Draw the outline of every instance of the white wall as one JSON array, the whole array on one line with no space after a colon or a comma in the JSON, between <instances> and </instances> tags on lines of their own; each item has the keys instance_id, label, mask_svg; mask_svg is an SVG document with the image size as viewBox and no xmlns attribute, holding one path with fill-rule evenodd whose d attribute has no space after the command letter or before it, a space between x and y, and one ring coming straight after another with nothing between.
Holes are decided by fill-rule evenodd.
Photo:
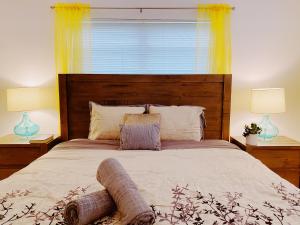
<instances>
[{"instance_id":1,"label":"white wall","mask_svg":"<svg viewBox=\"0 0 300 225\"><path fill-rule=\"evenodd\" d=\"M282 133L300 140L300 49L299 45L300 35L300 0L229 0L225 2L236 6L232 20L233 48L233 85L231 130L233 134L240 134L244 124L259 117L249 113L249 105L250 89L260 87L286 87L287 112L273 117L274 121L278 124ZM6 97L5 90L8 88L26 86L54 86L55 76L53 32L53 13L49 6L54 4L55 0L2 0L0 8L0 25L1 29L0 42L0 135L8 133L20 117L19 113L6 112ZM187 6L196 6L198 0L113 0L107 1L99 0L85 1L98 6L132 6L137 7L162 6L166 7ZM31 113L32 119L41 125L42 133L55 133L57 129L57 113L53 110L44 110ZM195 12L178 12L174 14L179 18L195 17ZM214 0L200 2L211 2L216 3L226 1ZM117 14L116 10L102 13ZM165 13L159 12L162 16Z\"/></svg>"},{"instance_id":2,"label":"white wall","mask_svg":"<svg viewBox=\"0 0 300 225\"><path fill-rule=\"evenodd\" d=\"M249 105L250 89L258 87L284 87L286 90L287 112L283 114L275 115L273 118L279 127L282 133L294 138L300 140L300 46L299 48L300 32L299 24L300 18L300 1L296 0L265 0L263 1L236 1L237 10L233 13L233 75L234 75L232 103L232 124L231 128L233 133L240 133L241 127L241 121L249 121L258 116L249 114Z\"/></svg>"}]
</instances>

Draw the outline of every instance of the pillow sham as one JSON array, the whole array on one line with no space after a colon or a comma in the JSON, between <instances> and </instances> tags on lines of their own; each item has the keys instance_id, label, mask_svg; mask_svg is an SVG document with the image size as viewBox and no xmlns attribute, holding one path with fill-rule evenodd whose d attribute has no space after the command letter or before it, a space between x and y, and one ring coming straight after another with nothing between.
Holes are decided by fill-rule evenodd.
<instances>
[{"instance_id":1,"label":"pillow sham","mask_svg":"<svg viewBox=\"0 0 300 225\"><path fill-rule=\"evenodd\" d=\"M145 112L145 106L104 106L97 104L93 102L90 102L90 109L91 109L90 113L91 113L89 134L88 138L91 140L96 140L105 139L110 140L115 139L119 139L120 135L120 125L123 121L123 118L126 113L139 113L141 114Z\"/></svg>"},{"instance_id":2,"label":"pillow sham","mask_svg":"<svg viewBox=\"0 0 300 225\"><path fill-rule=\"evenodd\" d=\"M124 117L124 124L121 125L120 134L120 148L123 150L161 150L160 133L160 114L126 114Z\"/></svg>"},{"instance_id":3,"label":"pillow sham","mask_svg":"<svg viewBox=\"0 0 300 225\"><path fill-rule=\"evenodd\" d=\"M202 108L202 113L200 115L200 131L202 135L201 139L204 139L205 134L204 132L204 128L208 127L207 126L205 115L205 109L207 108L199 106ZM145 105L146 109L145 113L149 113L149 110L150 106L154 106L159 107L165 106L166 105L154 104L147 104Z\"/></svg>"},{"instance_id":4,"label":"pillow sham","mask_svg":"<svg viewBox=\"0 0 300 225\"><path fill-rule=\"evenodd\" d=\"M156 106L150 105L149 110L150 114L154 113L158 113L161 115L160 130L162 140L189 140L200 141L203 136L203 126L201 120L201 115L203 112L204 108L199 106Z\"/></svg>"}]
</instances>

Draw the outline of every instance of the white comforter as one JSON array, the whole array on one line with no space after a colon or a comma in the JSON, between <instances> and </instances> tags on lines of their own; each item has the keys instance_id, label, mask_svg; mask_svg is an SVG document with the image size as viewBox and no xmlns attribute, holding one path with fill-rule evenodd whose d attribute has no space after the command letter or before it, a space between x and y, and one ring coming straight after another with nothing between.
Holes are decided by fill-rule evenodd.
<instances>
[{"instance_id":1,"label":"white comforter","mask_svg":"<svg viewBox=\"0 0 300 225\"><path fill-rule=\"evenodd\" d=\"M51 151L28 166L10 177L0 182L0 224L63 224L62 212L65 205L69 200L77 198L81 195L95 191L103 188L96 180L95 176L98 165L104 159L110 157L118 159L138 186L141 193L147 203L152 206L157 215L156 224L207 224L211 225L226 224L288 224L295 225L300 224L300 196L299 189L281 178L245 152L234 149L210 149L170 150L158 152L148 151L85 150L79 149L58 149ZM106 218L96 224L118 224L118 213L112 218Z\"/></svg>"}]
</instances>

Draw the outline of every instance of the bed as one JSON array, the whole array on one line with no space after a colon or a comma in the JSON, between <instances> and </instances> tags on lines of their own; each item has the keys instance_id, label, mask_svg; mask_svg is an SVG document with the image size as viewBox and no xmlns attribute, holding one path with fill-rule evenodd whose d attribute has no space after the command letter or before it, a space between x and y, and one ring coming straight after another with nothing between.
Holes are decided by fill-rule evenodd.
<instances>
[{"instance_id":1,"label":"bed","mask_svg":"<svg viewBox=\"0 0 300 225\"><path fill-rule=\"evenodd\" d=\"M300 190L271 171L260 162L228 142L229 136L231 81L230 75L115 75L64 74L59 76L61 111L61 134L64 142L58 145L48 153L35 161L25 168L0 182L0 224L64 224L62 213L67 202L83 195L103 188L96 180L96 170L101 161L110 157L117 158L137 185L142 196L155 212L157 224L207 224L211 225L228 224L286 224L295 225L300 224ZM207 126L205 130L205 140L201 142L181 141L162 141L162 151L118 151L118 141L108 140L87 141L89 125L89 100L105 105L133 105L146 103L168 105L200 105L205 107ZM111 216L94 222L94 224L119 224L120 216L117 212Z\"/></svg>"}]
</instances>

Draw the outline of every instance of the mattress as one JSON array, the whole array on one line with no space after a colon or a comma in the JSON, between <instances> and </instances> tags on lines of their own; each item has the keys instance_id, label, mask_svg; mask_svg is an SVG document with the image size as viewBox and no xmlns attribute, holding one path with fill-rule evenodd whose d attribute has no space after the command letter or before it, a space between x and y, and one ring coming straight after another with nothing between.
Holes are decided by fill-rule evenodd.
<instances>
[{"instance_id":1,"label":"mattress","mask_svg":"<svg viewBox=\"0 0 300 225\"><path fill-rule=\"evenodd\" d=\"M300 194L299 189L274 173L253 157L228 142L220 141L186 142L162 142L163 151L132 150L120 151L116 141L92 141L80 139L60 144L46 154L15 174L0 182L0 224L63 224L63 211L66 203L83 195L103 189L96 179L96 171L101 161L107 158L116 158L122 164L138 187L142 196L155 212L156 216L156 224L207 224L211 225L228 224L242 224L246 225L259 224L284 224L296 225L300 224ZM95 222L94 224L119 224L120 216L117 212L112 215Z\"/></svg>"}]
</instances>

